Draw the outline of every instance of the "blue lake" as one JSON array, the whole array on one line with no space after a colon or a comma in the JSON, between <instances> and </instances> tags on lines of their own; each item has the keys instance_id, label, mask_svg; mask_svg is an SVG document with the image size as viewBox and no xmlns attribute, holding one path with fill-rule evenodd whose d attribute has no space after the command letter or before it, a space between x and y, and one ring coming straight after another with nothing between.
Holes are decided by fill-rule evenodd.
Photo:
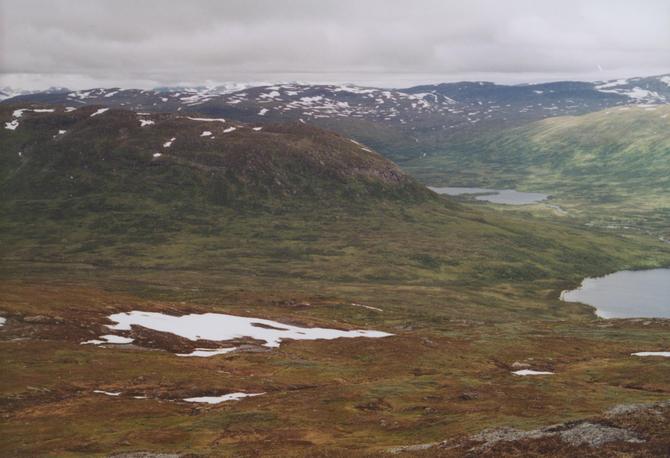
<instances>
[{"instance_id":1,"label":"blue lake","mask_svg":"<svg viewBox=\"0 0 670 458\"><path fill-rule=\"evenodd\" d=\"M637 271L622 271L598 278L586 278L579 288L561 293L561 299L568 302L578 302L590 305L596 308L597 315L603 318L630 318L634 317L659 318L670 318L670 269L652 269Z\"/></svg>"},{"instance_id":2,"label":"blue lake","mask_svg":"<svg viewBox=\"0 0 670 458\"><path fill-rule=\"evenodd\" d=\"M471 195L477 200L499 204L516 205L523 205L536 203L546 200L549 196L543 193L523 192L510 189L494 189L471 187L428 187L433 191L439 194L444 194L454 196Z\"/></svg>"}]
</instances>

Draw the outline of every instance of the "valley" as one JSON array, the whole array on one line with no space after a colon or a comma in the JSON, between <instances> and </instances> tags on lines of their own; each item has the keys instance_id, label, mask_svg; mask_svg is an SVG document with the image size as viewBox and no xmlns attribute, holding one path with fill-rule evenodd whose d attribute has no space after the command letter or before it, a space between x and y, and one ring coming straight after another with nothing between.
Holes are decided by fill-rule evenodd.
<instances>
[{"instance_id":1,"label":"valley","mask_svg":"<svg viewBox=\"0 0 670 458\"><path fill-rule=\"evenodd\" d=\"M666 0L470 0L289 0L0 0L0 458L670 458L670 3Z\"/></svg>"},{"instance_id":2,"label":"valley","mask_svg":"<svg viewBox=\"0 0 670 458\"><path fill-rule=\"evenodd\" d=\"M560 457L584 451L581 441L566 442L546 427L574 422L599 433L593 453L625 449L644 457L668 448L667 423L648 419L668 416L667 319L649 317L604 320L585 304L561 301L561 291L577 288L583 279L628 269L650 269L670 266L670 245L663 242L667 152L661 142L664 106L552 118L480 137L457 150L394 163L361 138L352 139L301 119L266 122L205 111L137 111L111 104L29 103L11 100L0 103L1 133L0 299L2 376L3 455L100 456L145 451L203 456L379 456L399 450L406 456L463 456L471 447L482 446L481 456L534 452L550 445ZM503 205L474 198L442 196L421 185L421 181L438 186L474 186L535 191L552 197L527 205ZM235 335L184 331L177 325L187 316L212 324L234 319L252 329ZM588 140L612 135L608 168L595 168ZM486 434L491 427L538 431L530 437L515 432L503 441ZM599 221L626 220L643 216L635 231L604 227ZM624 143L620 125L632 122L640 135ZM622 173L619 184L608 177L639 166L645 177ZM570 161L553 153L567 151L562 139L571 138ZM645 157L630 159L627 148L639 150L646 144ZM321 331L347 338L319 338ZM558 214L548 205L559 205L568 215Z\"/></svg>"},{"instance_id":3,"label":"valley","mask_svg":"<svg viewBox=\"0 0 670 458\"><path fill-rule=\"evenodd\" d=\"M402 164L406 170L433 186L463 186L514 187L522 190L548 193L552 195L551 202L560 206L577 223L613 232L637 232L668 240L670 193L667 133L670 122L668 105L647 106L618 108L575 117L556 117L511 130L501 135L484 136L466 143L451 146L448 151L429 158L415 160Z\"/></svg>"}]
</instances>

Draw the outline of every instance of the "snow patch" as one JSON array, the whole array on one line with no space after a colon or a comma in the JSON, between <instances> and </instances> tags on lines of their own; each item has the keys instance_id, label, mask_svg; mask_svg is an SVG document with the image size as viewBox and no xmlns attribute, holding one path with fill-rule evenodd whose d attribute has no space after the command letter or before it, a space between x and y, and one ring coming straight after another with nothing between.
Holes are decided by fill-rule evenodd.
<instances>
[{"instance_id":1,"label":"snow patch","mask_svg":"<svg viewBox=\"0 0 670 458\"><path fill-rule=\"evenodd\" d=\"M228 348L209 349L205 348L196 348L193 352L189 353L180 354L176 354L177 356L186 357L209 357L229 353L238 349L235 347L230 347Z\"/></svg>"},{"instance_id":2,"label":"snow patch","mask_svg":"<svg viewBox=\"0 0 670 458\"><path fill-rule=\"evenodd\" d=\"M621 79L617 80L608 82L595 86L596 89L599 90L611 88L621 86L627 85L628 84L628 80L624 79Z\"/></svg>"},{"instance_id":3,"label":"snow patch","mask_svg":"<svg viewBox=\"0 0 670 458\"><path fill-rule=\"evenodd\" d=\"M16 130L19 125L18 119L22 117L24 112L28 111L40 113L51 113L55 111L54 109L36 109L24 108L20 109L14 110L12 114L13 120L9 122L5 122L5 129L10 130Z\"/></svg>"},{"instance_id":4,"label":"snow patch","mask_svg":"<svg viewBox=\"0 0 670 458\"><path fill-rule=\"evenodd\" d=\"M100 390L93 390L93 393L102 394L109 396L120 396L121 394L121 392L112 392Z\"/></svg>"},{"instance_id":5,"label":"snow patch","mask_svg":"<svg viewBox=\"0 0 670 458\"><path fill-rule=\"evenodd\" d=\"M208 137L212 135L212 132L210 131L203 131L200 136L203 137Z\"/></svg>"},{"instance_id":6,"label":"snow patch","mask_svg":"<svg viewBox=\"0 0 670 458\"><path fill-rule=\"evenodd\" d=\"M221 118L204 118L190 117L186 117L187 119L196 121L211 122L220 122L224 123L226 122L225 119Z\"/></svg>"},{"instance_id":7,"label":"snow patch","mask_svg":"<svg viewBox=\"0 0 670 458\"><path fill-rule=\"evenodd\" d=\"M95 112L90 115L90 117L93 117L101 114L109 110L109 108L102 108L100 109L99 109Z\"/></svg>"},{"instance_id":8,"label":"snow patch","mask_svg":"<svg viewBox=\"0 0 670 458\"><path fill-rule=\"evenodd\" d=\"M362 304L356 303L351 303L352 306L365 308L371 310L382 312L383 312L383 309L376 307Z\"/></svg>"},{"instance_id":9,"label":"snow patch","mask_svg":"<svg viewBox=\"0 0 670 458\"><path fill-rule=\"evenodd\" d=\"M15 120L8 122L5 123L5 129L10 130L17 130L15 129L19 126L19 122Z\"/></svg>"},{"instance_id":10,"label":"snow patch","mask_svg":"<svg viewBox=\"0 0 670 458\"><path fill-rule=\"evenodd\" d=\"M171 139L163 144L163 147L167 148L171 147L172 143L176 140L176 137L172 137Z\"/></svg>"},{"instance_id":11,"label":"snow patch","mask_svg":"<svg viewBox=\"0 0 670 458\"><path fill-rule=\"evenodd\" d=\"M187 402L198 403L217 404L228 401L238 401L244 398L249 397L253 397L263 395L266 393L246 393L238 392L220 396L209 396L186 398L182 400Z\"/></svg>"},{"instance_id":12,"label":"snow patch","mask_svg":"<svg viewBox=\"0 0 670 458\"><path fill-rule=\"evenodd\" d=\"M639 352L633 353L630 355L634 356L645 357L651 356L664 357L670 357L670 351L666 352Z\"/></svg>"},{"instance_id":13,"label":"snow patch","mask_svg":"<svg viewBox=\"0 0 670 458\"><path fill-rule=\"evenodd\" d=\"M107 326L113 330L130 330L132 326L137 325L157 331L171 333L193 341L201 340L224 341L246 337L262 341L264 346L277 349L284 340L310 340L365 337L370 338L378 338L392 336L388 333L370 330L343 330L324 328L309 328L291 325L265 319L238 316L216 313L192 314L180 316L175 316L154 312L131 311L133 312L110 314L109 319L117 324Z\"/></svg>"},{"instance_id":14,"label":"snow patch","mask_svg":"<svg viewBox=\"0 0 670 458\"><path fill-rule=\"evenodd\" d=\"M523 370L519 370L512 372L512 374L520 376L527 376L546 375L551 375L555 374L553 372L543 371L538 371L527 369L521 369Z\"/></svg>"},{"instance_id":15,"label":"snow patch","mask_svg":"<svg viewBox=\"0 0 670 458\"><path fill-rule=\"evenodd\" d=\"M100 338L81 342L82 345L87 344L99 345L104 344L128 344L134 341L134 339L126 337L109 334L107 335L100 336Z\"/></svg>"}]
</instances>

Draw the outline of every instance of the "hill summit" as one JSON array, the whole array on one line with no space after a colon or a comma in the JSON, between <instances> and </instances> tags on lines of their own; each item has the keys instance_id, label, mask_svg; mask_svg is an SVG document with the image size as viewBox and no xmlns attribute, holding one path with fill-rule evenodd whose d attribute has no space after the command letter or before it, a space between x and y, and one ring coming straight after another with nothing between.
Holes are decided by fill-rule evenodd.
<instances>
[{"instance_id":1,"label":"hill summit","mask_svg":"<svg viewBox=\"0 0 670 458\"><path fill-rule=\"evenodd\" d=\"M218 118L207 118L194 115L137 113L129 110L88 106L77 109L59 106L3 106L0 115L4 127L1 131L2 193L9 198L33 199L131 194L160 201L175 200L222 205L284 205L297 202L361 202L367 199L418 200L433 198L432 194L391 162L364 145L340 135L302 123L255 126Z\"/></svg>"}]
</instances>

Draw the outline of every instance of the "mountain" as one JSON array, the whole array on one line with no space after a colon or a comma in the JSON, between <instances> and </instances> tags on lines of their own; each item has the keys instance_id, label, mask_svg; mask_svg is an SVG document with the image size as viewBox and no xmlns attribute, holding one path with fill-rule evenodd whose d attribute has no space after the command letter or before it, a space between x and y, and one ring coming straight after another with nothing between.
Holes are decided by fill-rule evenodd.
<instances>
[{"instance_id":1,"label":"mountain","mask_svg":"<svg viewBox=\"0 0 670 458\"><path fill-rule=\"evenodd\" d=\"M600 320L587 305L559 301L560 290L577 287L583 278L622 269L669 265L670 246L648 239L630 239L529 216L455 203L427 191L386 159L343 136L305 124L245 124L234 120L194 119L175 113L139 114L124 108L0 105L0 303L3 381L3 425L12 430L0 444L1 456L138 456L152 454L207 456L376 456L404 445L435 442L496 427L551 424L594 416L616 404L653 401L669 389L666 365L631 358L631 352L666 348L668 327L656 320ZM277 349L261 345L254 335L229 341L194 340L138 325L126 331L110 330L110 315L132 311L161 313L172 317L213 312L252 319L261 332L282 324L326 330L375 330L390 334L383 338L284 340ZM629 422L622 426L659 438L634 446L654 457L668 448L655 414L647 430ZM249 399L215 405L193 404L189 400L217 398L232 393L259 393ZM195 349L237 345L238 350L212 357L183 357ZM548 378L530 380L511 373L521 367L553 372ZM104 336L131 344L81 345ZM537 451L525 441L519 450ZM573 446L565 456L580 455Z\"/></svg>"},{"instance_id":2,"label":"mountain","mask_svg":"<svg viewBox=\"0 0 670 458\"><path fill-rule=\"evenodd\" d=\"M515 244L519 234L528 232L516 222L490 215L482 217L434 194L395 165L363 144L304 123L255 125L217 118L198 118L170 113L141 114L129 110L87 106L75 109L57 106L1 105L0 109L0 120L6 128L0 130L0 187L5 235L19 237L5 244L11 251L30 229L38 240L56 232L84 244L93 239L119 249L138 239L151 244L163 244L166 237L187 237L189 246L195 243L187 234L213 231L234 237L224 221L231 218L246 228L250 220L259 229L281 213L293 225L313 224L317 233L329 233L331 224L342 233L350 232L334 221L349 220L358 237L363 226L385 240L380 234L391 231L386 237L394 242L383 253L406 252L393 262L437 266L457 261L459 276L468 270L462 265L469 256L474 277L544 277L546 267L562 271L567 267L558 257L548 260L538 246L552 247L556 242ZM510 241L508 250L491 250L489 256L499 259L499 271L480 270L479 255L468 254L463 245L471 246L476 254L490 243L498 247L498 239L485 239L491 231ZM455 250L438 258L429 253L436 244ZM416 230L425 233L411 244L404 238L413 237ZM386 262L375 263L365 269L385 269ZM177 263L187 259L197 262L201 257L179 256ZM85 250L87 257L96 252ZM583 250L577 243L573 250Z\"/></svg>"},{"instance_id":3,"label":"mountain","mask_svg":"<svg viewBox=\"0 0 670 458\"><path fill-rule=\"evenodd\" d=\"M0 121L5 125L1 137L3 174L2 191L7 195L40 198L61 194L74 198L102 191L115 194L134 193L161 200L165 197L207 201L225 205L285 205L293 200L319 200L350 203L369 198L423 200L433 195L389 161L367 147L340 135L301 123L255 126L217 118L198 118L166 113L140 114L127 110L88 106L77 109L54 107L31 108L3 105L0 111Z\"/></svg>"},{"instance_id":4,"label":"mountain","mask_svg":"<svg viewBox=\"0 0 670 458\"><path fill-rule=\"evenodd\" d=\"M60 94L68 92L68 88L58 87L51 87L46 90L42 91L34 90L27 90L17 89L6 86L1 88L0 89L0 101L20 96L35 95L39 97L53 93Z\"/></svg>"},{"instance_id":5,"label":"mountain","mask_svg":"<svg viewBox=\"0 0 670 458\"><path fill-rule=\"evenodd\" d=\"M666 103L670 102L670 75L661 75L653 77L640 77L599 82L595 87L599 92L622 95L639 102L649 104Z\"/></svg>"},{"instance_id":6,"label":"mountain","mask_svg":"<svg viewBox=\"0 0 670 458\"><path fill-rule=\"evenodd\" d=\"M367 144L394 160L406 160L441 151L448 144L491 132L499 131L549 117L583 114L618 105L664 103L670 99L670 75L603 82L562 82L512 86L481 82L465 82L418 86L400 90L340 85L283 84L249 87L237 91L235 86L186 88L161 88L157 90L111 89L98 89L30 94L9 99L5 103L45 103L72 106L99 105L130 109L141 112L178 112L230 118L249 123L285 122L302 120L342 134Z\"/></svg>"}]
</instances>

